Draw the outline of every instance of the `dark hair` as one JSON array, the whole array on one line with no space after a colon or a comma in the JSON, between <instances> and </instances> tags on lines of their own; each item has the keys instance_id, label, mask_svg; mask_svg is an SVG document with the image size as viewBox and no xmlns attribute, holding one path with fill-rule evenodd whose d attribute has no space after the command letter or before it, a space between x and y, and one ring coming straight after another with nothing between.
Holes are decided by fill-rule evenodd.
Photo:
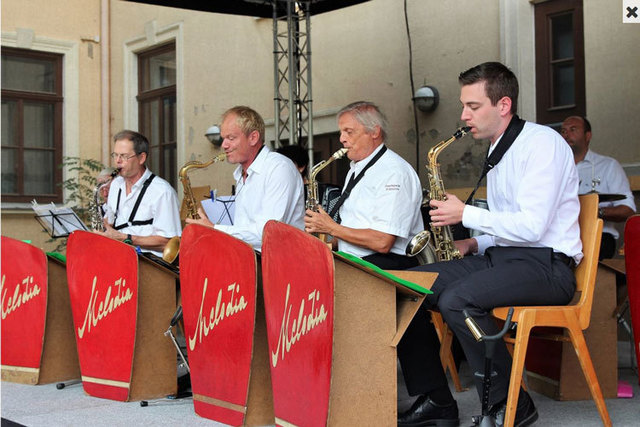
<instances>
[{"instance_id":1,"label":"dark hair","mask_svg":"<svg viewBox=\"0 0 640 427\"><path fill-rule=\"evenodd\" d=\"M582 116L579 117L583 120L584 126L584 132L591 132L591 125L587 118Z\"/></svg>"},{"instance_id":2,"label":"dark hair","mask_svg":"<svg viewBox=\"0 0 640 427\"><path fill-rule=\"evenodd\" d=\"M375 131L375 125L380 128L382 140L384 142L387 136L387 120L384 114L380 110L378 106L371 102L365 101L359 101L350 104L341 109L337 114L338 121L343 114L350 113L352 114L356 121L363 125L367 132L372 133Z\"/></svg>"},{"instance_id":3,"label":"dark hair","mask_svg":"<svg viewBox=\"0 0 640 427\"><path fill-rule=\"evenodd\" d=\"M279 147L276 151L292 160L296 164L298 168L303 168L301 172L305 176L307 172L307 168L309 164L309 159L308 152L302 147L298 145L284 145L286 146Z\"/></svg>"},{"instance_id":4,"label":"dark hair","mask_svg":"<svg viewBox=\"0 0 640 427\"><path fill-rule=\"evenodd\" d=\"M485 91L493 106L497 105L498 101L505 96L510 98L512 102L511 107L511 113L516 115L517 109L517 101L519 90L518 82L516 77L512 71L504 65L498 62L485 62L469 69L463 72L459 75L459 83L463 86L474 84L480 82L485 82Z\"/></svg>"},{"instance_id":5,"label":"dark hair","mask_svg":"<svg viewBox=\"0 0 640 427\"><path fill-rule=\"evenodd\" d=\"M132 142L135 153L138 155L145 152L148 156L149 146L149 142L145 136L137 132L130 130L122 130L115 135L113 139L115 143L120 140L128 140Z\"/></svg>"}]
</instances>

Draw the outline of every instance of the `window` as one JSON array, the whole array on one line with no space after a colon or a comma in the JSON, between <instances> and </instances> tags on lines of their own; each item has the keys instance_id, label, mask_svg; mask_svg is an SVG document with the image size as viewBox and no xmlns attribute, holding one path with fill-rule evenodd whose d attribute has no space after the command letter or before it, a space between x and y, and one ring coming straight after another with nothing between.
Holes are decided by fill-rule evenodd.
<instances>
[{"instance_id":1,"label":"window","mask_svg":"<svg viewBox=\"0 0 640 427\"><path fill-rule=\"evenodd\" d=\"M537 122L545 124L556 124L562 122L569 115L586 115L584 59L584 46L582 0L554 0L536 4L535 9L536 75L537 95Z\"/></svg>"},{"instance_id":2,"label":"window","mask_svg":"<svg viewBox=\"0 0 640 427\"><path fill-rule=\"evenodd\" d=\"M62 84L62 55L28 50L3 47L1 58L2 71L1 134L1 189L3 202L29 202L35 198L40 202L62 202L62 188L59 184L62 180L62 171L59 166L62 162L62 113L63 107Z\"/></svg>"},{"instance_id":3,"label":"window","mask_svg":"<svg viewBox=\"0 0 640 427\"><path fill-rule=\"evenodd\" d=\"M150 141L150 150L147 164L152 171L166 180L175 187L177 186L177 136L176 128L177 124L176 105L176 59L175 44L173 43L154 48L138 55L139 67L138 85L139 121L139 129Z\"/></svg>"}]
</instances>

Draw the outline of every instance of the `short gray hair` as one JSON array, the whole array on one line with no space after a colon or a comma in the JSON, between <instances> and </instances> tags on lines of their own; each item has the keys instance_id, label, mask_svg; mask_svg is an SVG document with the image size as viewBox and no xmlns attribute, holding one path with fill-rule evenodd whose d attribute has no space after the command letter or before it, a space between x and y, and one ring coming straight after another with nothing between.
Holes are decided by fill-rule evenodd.
<instances>
[{"instance_id":1,"label":"short gray hair","mask_svg":"<svg viewBox=\"0 0 640 427\"><path fill-rule=\"evenodd\" d=\"M380 128L382 141L385 141L388 133L387 130L388 125L386 117L374 103L366 101L359 101L350 104L342 108L337 114L338 121L345 113L351 113L356 120L361 124L362 124L368 133L374 133L376 125Z\"/></svg>"}]
</instances>

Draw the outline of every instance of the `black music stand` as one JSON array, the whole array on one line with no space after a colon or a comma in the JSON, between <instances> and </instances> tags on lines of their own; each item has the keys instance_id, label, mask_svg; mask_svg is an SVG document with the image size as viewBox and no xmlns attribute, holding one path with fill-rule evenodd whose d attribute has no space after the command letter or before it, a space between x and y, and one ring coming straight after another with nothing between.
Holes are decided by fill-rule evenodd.
<instances>
[{"instance_id":1,"label":"black music stand","mask_svg":"<svg viewBox=\"0 0 640 427\"><path fill-rule=\"evenodd\" d=\"M82 221L73 210L67 208L62 212L55 212L49 209L47 213L36 214L35 217L47 233L53 238L67 237L74 231L78 230L89 231Z\"/></svg>"}]
</instances>

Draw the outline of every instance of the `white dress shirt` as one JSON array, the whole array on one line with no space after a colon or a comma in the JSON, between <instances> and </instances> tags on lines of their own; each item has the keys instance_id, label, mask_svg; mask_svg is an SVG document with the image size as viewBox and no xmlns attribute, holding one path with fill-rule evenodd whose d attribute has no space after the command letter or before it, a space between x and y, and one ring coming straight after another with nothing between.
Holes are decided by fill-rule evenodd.
<instances>
[{"instance_id":1,"label":"white dress shirt","mask_svg":"<svg viewBox=\"0 0 640 427\"><path fill-rule=\"evenodd\" d=\"M486 233L477 237L479 253L483 254L486 248L493 246L546 247L570 256L578 263L583 258L578 219L580 208L578 196L578 177L572 152L563 138L549 127L527 122L519 135L500 161L487 175L487 194L489 210L467 205L463 212L463 226ZM500 142L501 136L492 149Z\"/></svg>"},{"instance_id":2,"label":"white dress shirt","mask_svg":"<svg viewBox=\"0 0 640 427\"><path fill-rule=\"evenodd\" d=\"M625 196L625 199L600 203L599 207L607 207L624 205L630 207L634 212L636 209L633 194L632 194L627 176L619 163L614 159L610 157L601 155L590 150L587 151L585 158L576 165L580 181L579 194L585 194L595 189L598 193L606 193L621 194ZM610 233L617 239L619 234L612 221L604 221L603 232Z\"/></svg>"},{"instance_id":3,"label":"white dress shirt","mask_svg":"<svg viewBox=\"0 0 640 427\"><path fill-rule=\"evenodd\" d=\"M342 226L358 229L370 229L396 236L395 242L390 252L404 255L408 243L413 236L424 229L420 208L422 200L422 188L417 174L407 162L394 152L388 149L368 170L363 177L353 188L349 196L339 210ZM340 240L337 249L359 257L371 255L374 251ZM382 148L381 144L370 156L358 162L351 162L350 171L347 176L345 188L354 172L357 176L362 170Z\"/></svg>"},{"instance_id":4,"label":"white dress shirt","mask_svg":"<svg viewBox=\"0 0 640 427\"><path fill-rule=\"evenodd\" d=\"M216 224L215 228L227 233L252 245L256 251L261 251L263 229L267 221L276 220L289 224L304 231L304 194L302 177L292 161L278 153L272 151L265 145L248 168L246 180L242 180L242 168L239 164L233 174L236 181L235 214L232 225Z\"/></svg>"},{"instance_id":5,"label":"white dress shirt","mask_svg":"<svg viewBox=\"0 0 640 427\"><path fill-rule=\"evenodd\" d=\"M119 230L120 232L139 236L160 236L168 238L181 235L181 226L179 212L178 198L176 192L166 180L156 176L151 182L142 199L134 219L136 221L153 220L152 224L142 225L130 225ZM147 168L142 176L132 187L130 194L126 195L126 184L123 176L117 176L113 181L110 187L106 212L109 223L116 226L127 222L145 182L152 175L151 171ZM114 222L119 192L120 200L117 213L116 224ZM162 256L162 252L149 251L158 256Z\"/></svg>"}]
</instances>

